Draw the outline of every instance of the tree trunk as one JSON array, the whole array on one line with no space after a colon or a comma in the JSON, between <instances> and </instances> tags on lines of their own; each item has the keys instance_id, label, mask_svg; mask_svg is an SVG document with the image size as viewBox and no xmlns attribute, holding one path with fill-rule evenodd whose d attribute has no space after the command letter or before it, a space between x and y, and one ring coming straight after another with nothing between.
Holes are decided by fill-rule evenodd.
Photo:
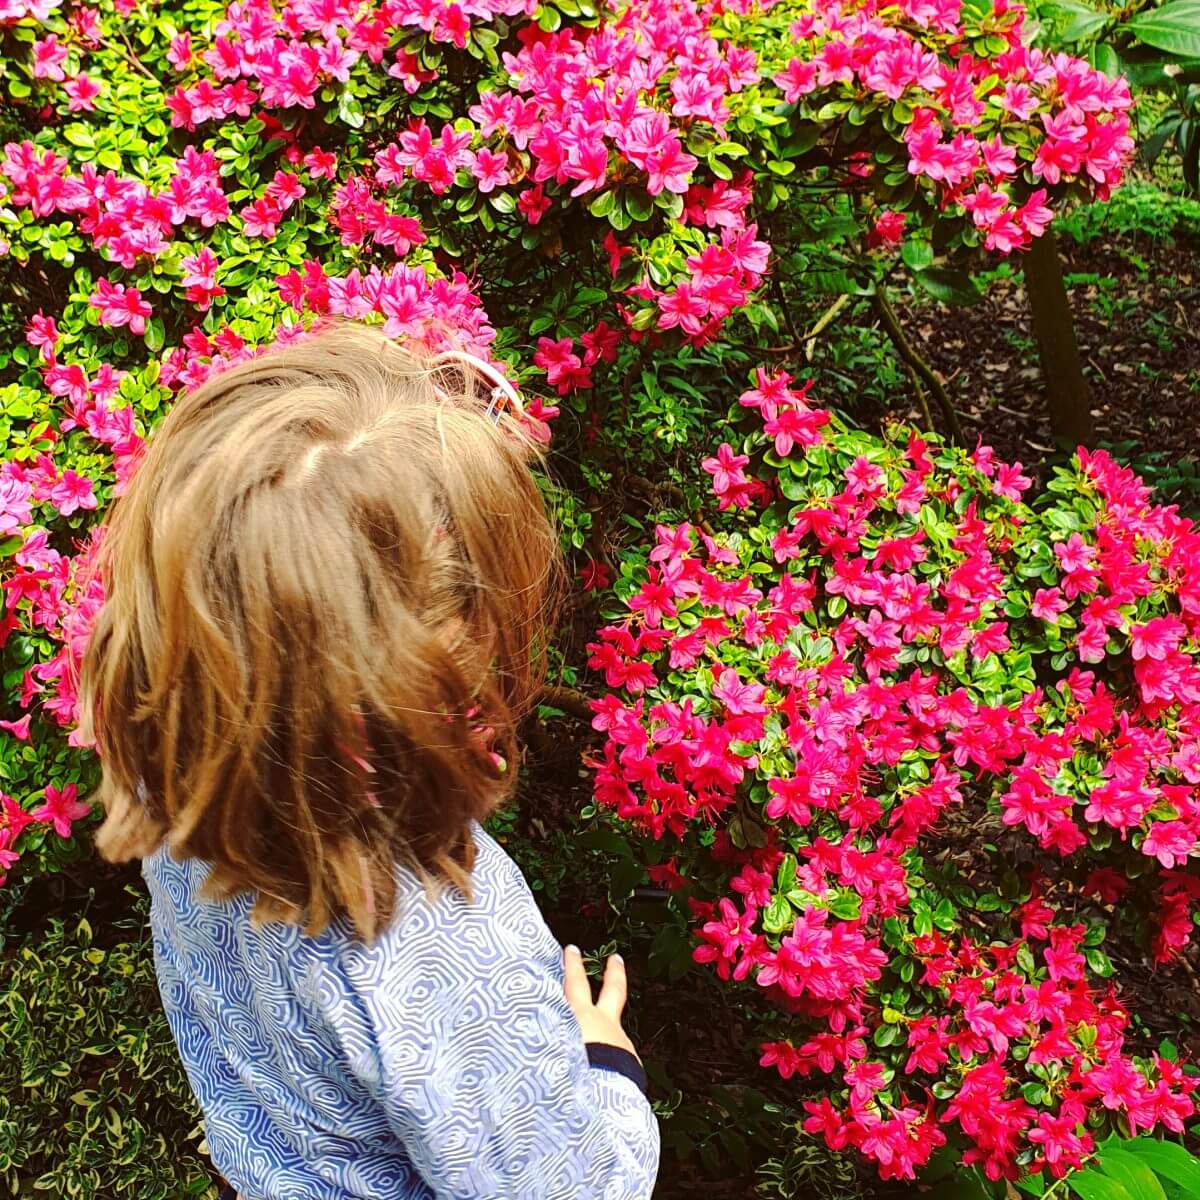
<instances>
[{"instance_id":1,"label":"tree trunk","mask_svg":"<svg viewBox=\"0 0 1200 1200\"><path fill-rule=\"evenodd\" d=\"M1064 282L1056 241L1052 230L1047 230L1042 236L1034 239L1023 260L1023 269L1033 326L1037 341L1052 431L1057 439L1069 443L1071 450L1080 444L1091 444L1095 436L1087 383L1083 373L1071 309Z\"/></svg>"}]
</instances>

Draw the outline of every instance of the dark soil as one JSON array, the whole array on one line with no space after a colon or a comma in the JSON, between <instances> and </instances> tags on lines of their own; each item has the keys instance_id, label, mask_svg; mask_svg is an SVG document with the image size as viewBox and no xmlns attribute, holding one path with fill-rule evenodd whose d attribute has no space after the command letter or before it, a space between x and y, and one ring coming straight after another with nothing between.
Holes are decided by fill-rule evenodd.
<instances>
[{"instance_id":1,"label":"dark soil","mask_svg":"<svg viewBox=\"0 0 1200 1200\"><path fill-rule=\"evenodd\" d=\"M1168 462L1200 455L1200 315L1200 234L1184 234L1172 242L1133 235L1081 244L1064 239L1060 245L1099 441L1126 447L1127 456L1153 448ZM922 353L947 382L969 441L981 438L1006 458L1038 466L1056 455L1025 295L1019 274L993 280L982 302L970 308L948 308L930 303L908 308L901 316ZM920 420L918 408L902 400L887 415Z\"/></svg>"}]
</instances>

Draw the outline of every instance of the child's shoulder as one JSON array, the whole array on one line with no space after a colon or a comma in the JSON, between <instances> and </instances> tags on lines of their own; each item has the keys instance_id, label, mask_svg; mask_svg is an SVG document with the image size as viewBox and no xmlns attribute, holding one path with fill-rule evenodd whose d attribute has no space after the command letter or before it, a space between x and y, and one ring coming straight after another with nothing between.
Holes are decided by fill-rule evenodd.
<instances>
[{"instance_id":1,"label":"child's shoulder","mask_svg":"<svg viewBox=\"0 0 1200 1200\"><path fill-rule=\"evenodd\" d=\"M173 940L191 941L201 934L211 940L224 929L219 941L234 941L261 954L285 954L333 966L339 962L349 967L416 964L434 956L446 962L469 955L475 962L490 955L555 958L558 949L517 866L485 829L472 827L476 848L469 898L449 885L431 892L413 872L397 867L398 896L395 915L390 926L374 941L363 944L344 919L335 921L321 933L310 937L294 926L272 923L253 925L251 896L238 896L226 901L207 900L202 895L208 866L199 860L178 860L163 846L143 861L143 872L152 893L154 925Z\"/></svg>"},{"instance_id":2,"label":"child's shoulder","mask_svg":"<svg viewBox=\"0 0 1200 1200\"><path fill-rule=\"evenodd\" d=\"M444 887L430 895L421 883L406 872L394 922L375 944L385 953L420 954L430 940L441 939L442 954L448 956L464 953L478 954L486 946L526 954L544 949L550 936L528 886L516 865L494 839L478 825L473 828L476 854L471 876L471 894L469 898L453 887Z\"/></svg>"}]
</instances>

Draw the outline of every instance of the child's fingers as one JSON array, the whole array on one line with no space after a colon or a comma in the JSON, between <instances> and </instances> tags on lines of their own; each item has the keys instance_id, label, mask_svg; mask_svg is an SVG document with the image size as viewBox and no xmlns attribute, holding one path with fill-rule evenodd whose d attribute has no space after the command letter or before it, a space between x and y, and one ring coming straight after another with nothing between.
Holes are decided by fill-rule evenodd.
<instances>
[{"instance_id":1,"label":"child's fingers","mask_svg":"<svg viewBox=\"0 0 1200 1200\"><path fill-rule=\"evenodd\" d=\"M580 951L574 945L566 947L564 954L564 991L568 1003L574 1011L578 1012L592 1007L592 996L591 985L586 973Z\"/></svg>"},{"instance_id":2,"label":"child's fingers","mask_svg":"<svg viewBox=\"0 0 1200 1200\"><path fill-rule=\"evenodd\" d=\"M599 998L596 1007L615 1022L619 1024L627 997L627 981L625 968L622 958L615 954L610 956L607 962Z\"/></svg>"}]
</instances>

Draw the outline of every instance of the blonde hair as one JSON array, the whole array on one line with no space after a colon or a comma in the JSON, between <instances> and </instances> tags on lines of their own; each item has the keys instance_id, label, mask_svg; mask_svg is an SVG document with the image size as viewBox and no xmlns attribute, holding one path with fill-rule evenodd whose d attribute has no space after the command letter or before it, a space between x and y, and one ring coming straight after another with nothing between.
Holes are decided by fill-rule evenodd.
<instances>
[{"instance_id":1,"label":"blonde hair","mask_svg":"<svg viewBox=\"0 0 1200 1200\"><path fill-rule=\"evenodd\" d=\"M108 815L98 839L102 854L115 859L148 853L166 839L173 853L211 863L209 895L256 894L255 918L295 922L316 933L344 914L362 937L372 938L394 913L396 864L469 892L473 821L486 817L510 792L515 771L499 772L490 750L516 766L516 725L540 684L548 599L557 573L557 543L531 470L533 446L509 417L490 418L468 362L426 361L368 328L345 324L232 368L178 401L153 437L136 477L108 515L99 564L108 591L81 672L84 721L102 756L101 799Z\"/></svg>"}]
</instances>

